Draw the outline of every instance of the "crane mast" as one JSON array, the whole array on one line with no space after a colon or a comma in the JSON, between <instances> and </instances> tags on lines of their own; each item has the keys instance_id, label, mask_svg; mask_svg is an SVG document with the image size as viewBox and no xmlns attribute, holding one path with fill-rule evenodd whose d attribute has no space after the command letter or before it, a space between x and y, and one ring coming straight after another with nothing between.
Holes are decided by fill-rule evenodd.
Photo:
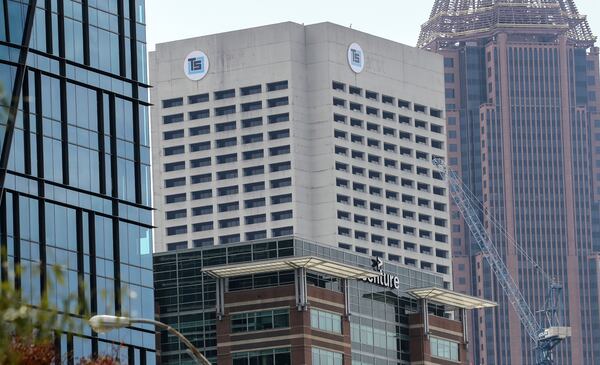
<instances>
[{"instance_id":1,"label":"crane mast","mask_svg":"<svg viewBox=\"0 0 600 365\"><path fill-rule=\"evenodd\" d=\"M448 182L451 197L460 211L475 240L494 273L496 278L514 309L527 334L536 345L536 365L553 365L553 348L565 338L570 336L570 327L560 327L558 321L558 309L560 294L562 287L559 283L551 279L544 309L547 327L543 327L537 319L510 273L506 265L502 259L477 213L476 201L470 196L461 180L454 171L448 168L442 159L437 158L432 161Z\"/></svg>"}]
</instances>

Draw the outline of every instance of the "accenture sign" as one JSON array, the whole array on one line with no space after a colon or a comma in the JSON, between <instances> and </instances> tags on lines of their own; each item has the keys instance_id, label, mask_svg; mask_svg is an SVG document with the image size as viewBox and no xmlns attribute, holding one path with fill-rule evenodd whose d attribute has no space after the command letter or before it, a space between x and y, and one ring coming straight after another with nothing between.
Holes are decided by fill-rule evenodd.
<instances>
[{"instance_id":1,"label":"accenture sign","mask_svg":"<svg viewBox=\"0 0 600 365\"><path fill-rule=\"evenodd\" d=\"M400 285L399 277L385 273L382 269L383 267L383 262L379 257L375 257L372 261L372 268L380 273L380 275L376 277L363 278L362 280L373 284L394 289L399 289Z\"/></svg>"}]
</instances>

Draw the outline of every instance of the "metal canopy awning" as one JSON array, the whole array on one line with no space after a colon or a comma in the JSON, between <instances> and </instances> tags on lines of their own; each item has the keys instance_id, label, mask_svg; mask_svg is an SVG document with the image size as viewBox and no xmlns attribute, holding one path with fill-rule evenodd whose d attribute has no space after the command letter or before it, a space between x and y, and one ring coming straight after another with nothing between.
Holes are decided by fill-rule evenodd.
<instances>
[{"instance_id":1,"label":"metal canopy awning","mask_svg":"<svg viewBox=\"0 0 600 365\"><path fill-rule=\"evenodd\" d=\"M292 270L302 268L313 271L344 279L359 279L378 276L380 272L348 265L322 258L313 256L307 256L303 257L290 257L271 260L265 260L239 264L234 264L212 267L204 269L203 271L214 278L225 278L278 271Z\"/></svg>"},{"instance_id":2,"label":"metal canopy awning","mask_svg":"<svg viewBox=\"0 0 600 365\"><path fill-rule=\"evenodd\" d=\"M443 304L449 305L463 309L471 309L488 308L497 306L496 302L491 301L468 295L437 287L428 287L424 288L418 288L406 290L410 295L418 299L426 299Z\"/></svg>"}]
</instances>

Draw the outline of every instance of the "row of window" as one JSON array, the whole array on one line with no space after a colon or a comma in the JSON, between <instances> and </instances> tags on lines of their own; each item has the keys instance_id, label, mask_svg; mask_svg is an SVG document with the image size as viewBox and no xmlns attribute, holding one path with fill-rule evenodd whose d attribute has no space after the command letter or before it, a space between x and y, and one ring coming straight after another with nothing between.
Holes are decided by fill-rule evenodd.
<instances>
[{"instance_id":1,"label":"row of window","mask_svg":"<svg viewBox=\"0 0 600 365\"><path fill-rule=\"evenodd\" d=\"M348 94L364 97L368 99L390 105L396 105L400 108L405 108L414 110L416 112L427 113L428 108L429 110L429 115L439 118L441 118L442 114L441 110L426 107L426 106L391 96L368 90L364 90L360 87L348 85ZM341 82L336 81L332 81L332 89L337 91L346 92L347 85Z\"/></svg>"},{"instance_id":2,"label":"row of window","mask_svg":"<svg viewBox=\"0 0 600 365\"><path fill-rule=\"evenodd\" d=\"M240 217L234 217L236 218L222 219L218 220L217 223L218 228L223 229L241 226L240 225ZM197 223L192 223L192 232L201 232L213 230L215 226L214 222L212 221L208 221ZM271 212L271 221L280 221L294 218L292 210L283 210L285 211ZM259 214L255 215L244 216L244 221L246 225L250 225L264 223L267 221L266 214ZM185 234L188 232L188 226L186 225L173 226L165 228L167 236L171 236Z\"/></svg>"},{"instance_id":3,"label":"row of window","mask_svg":"<svg viewBox=\"0 0 600 365\"><path fill-rule=\"evenodd\" d=\"M253 134L245 135L240 137L240 142L243 144L248 144L260 142L264 141L264 136L262 132ZM188 128L188 136L194 136L205 135L210 134L210 125ZM185 129L179 129L177 130L167 131L163 132L163 140L169 140L176 139L185 137ZM268 136L269 140L273 140L290 137L290 129L283 129L281 130L269 131ZM233 145L237 145L237 136L223 140L218 140L217 143L224 143L216 148L228 147ZM210 148L210 142L208 142L208 148ZM235 143L230 145L226 143Z\"/></svg>"},{"instance_id":4,"label":"row of window","mask_svg":"<svg viewBox=\"0 0 600 365\"><path fill-rule=\"evenodd\" d=\"M440 243L447 243L447 235L438 233L423 229L419 229L406 225L402 225L402 233L408 236L417 237L421 239L434 240ZM370 241L377 244L384 244L384 237L377 234L372 234L356 229L347 228L342 226L338 226L338 235L346 237L353 237L358 240L369 241L369 235L370 237ZM387 231L400 232L400 225L392 222L387 222ZM377 228L384 229L383 222L382 220L371 218L372 225L370 226ZM447 252L445 252L443 257L448 257ZM366 225L366 216L365 219L365 223L362 223ZM416 233L418 230L418 236ZM354 230L354 235L352 234Z\"/></svg>"},{"instance_id":5,"label":"row of window","mask_svg":"<svg viewBox=\"0 0 600 365\"><path fill-rule=\"evenodd\" d=\"M233 202L221 203L216 205L218 209L213 210L213 205L209 205L191 208L191 216L198 216L212 214L216 211L220 213L234 211L238 211L240 208L240 204L237 200ZM188 213L188 209L180 209L176 210L166 211L165 216L166 220L172 220L186 218ZM271 205L283 204L292 202L292 193L288 194L284 194L272 196L270 198ZM245 206L255 208L258 206L265 206L266 203L265 198L260 198L256 199L250 199L245 201ZM260 223L255 220L263 219L262 222L266 222L266 216L262 218L258 217L246 220L246 224ZM272 216L272 220L282 220L281 215Z\"/></svg>"},{"instance_id":6,"label":"row of window","mask_svg":"<svg viewBox=\"0 0 600 365\"><path fill-rule=\"evenodd\" d=\"M212 157L205 157L203 158L193 159L189 161L189 168L197 168L211 166ZM177 171L186 169L186 161L176 161L178 162L164 163L164 172L170 172ZM216 164L224 164L236 162L238 161L238 154L236 153L216 156L215 160ZM272 172L286 171L291 169L291 161L285 161L283 162L269 164L269 171ZM250 167L244 169L244 176L250 176L264 173L264 167L260 166ZM235 170L224 171L217 173L217 178L220 180L238 177L237 176L237 169Z\"/></svg>"},{"instance_id":7,"label":"row of window","mask_svg":"<svg viewBox=\"0 0 600 365\"><path fill-rule=\"evenodd\" d=\"M287 226L285 227L275 228L271 229L271 237L278 237L289 236L293 234L293 226ZM192 247L207 247L212 246L216 243L213 237L206 237L192 240ZM267 238L267 230L257 230L259 231L245 232L245 241L257 240ZM232 234L228 235L223 235L218 237L219 244L229 244L241 242L241 238L240 234ZM167 250L171 251L176 250L188 248L188 241L179 241L175 242L167 243Z\"/></svg>"},{"instance_id":8,"label":"row of window","mask_svg":"<svg viewBox=\"0 0 600 365\"><path fill-rule=\"evenodd\" d=\"M215 107L213 111L215 116L222 116L236 113L237 109L236 105L226 105L228 106ZM245 112L263 109L262 100L240 104L240 111ZM188 112L188 120L195 120L209 118L210 116L210 109L192 111ZM267 107L271 108L288 105L289 103L289 98L287 97L281 97L269 99L266 102ZM163 124L171 124L185 121L184 120L184 113L178 113L163 116ZM271 117L272 123L276 123L278 119L284 118L284 114L277 114L272 116Z\"/></svg>"},{"instance_id":9,"label":"row of window","mask_svg":"<svg viewBox=\"0 0 600 365\"><path fill-rule=\"evenodd\" d=\"M398 130L392 127L382 125L372 122L363 120L358 118L350 117L338 113L334 113L334 121L341 124L349 125L353 127L359 128L389 136L396 137L398 134ZM434 133L441 134L443 133L443 127L440 125L416 119L400 115L398 117L398 122L403 125L416 127L418 129L428 130ZM385 114L390 112L384 112L383 119L396 120L395 114Z\"/></svg>"},{"instance_id":10,"label":"row of window","mask_svg":"<svg viewBox=\"0 0 600 365\"><path fill-rule=\"evenodd\" d=\"M369 220L371 227L390 230L388 231L400 232L400 224L388 220L385 226L383 220L371 217L370 219L366 216L358 214L353 214L347 211L339 210L337 212L337 218L346 221L352 221L358 224L369 225ZM436 217L432 220L432 216L425 214L418 214L412 211L402 209L402 214L403 218L416 221L418 215L418 220L420 223L433 224L440 227L446 227L446 219ZM407 235L416 236L416 229L405 224L402 226L402 232ZM419 230L419 237L431 237L431 232L429 231Z\"/></svg>"},{"instance_id":11,"label":"row of window","mask_svg":"<svg viewBox=\"0 0 600 365\"><path fill-rule=\"evenodd\" d=\"M239 193L239 189L238 185L233 185L215 189L216 193L216 196L220 196L235 195ZM196 200L207 199L213 197L213 189L206 189L204 190L192 191L190 194L192 200ZM187 193L178 193L165 196L165 203L168 204L184 202L187 200ZM291 186L291 178L286 178L269 180L271 189L274 189ZM254 183L248 183L243 185L244 192L251 192L265 190L266 182L256 182ZM249 204L257 199L251 199L244 202L247 202L246 208L251 208L253 204Z\"/></svg>"},{"instance_id":12,"label":"row of window","mask_svg":"<svg viewBox=\"0 0 600 365\"><path fill-rule=\"evenodd\" d=\"M187 104L194 104L208 102L210 99L209 93L204 93L187 96ZM236 89L228 89L226 90L220 90L213 93L214 100L219 100L236 97ZM257 94L262 92L262 85L260 84L240 88L238 93L242 96ZM266 84L266 91L268 92L286 89L288 88L288 83L287 79L282 81L272 82ZM182 97L168 99L162 100L162 108L168 108L182 106L184 103L184 98Z\"/></svg>"},{"instance_id":13,"label":"row of window","mask_svg":"<svg viewBox=\"0 0 600 365\"><path fill-rule=\"evenodd\" d=\"M435 186L434 184L431 190L431 185L424 182L415 182L414 180L406 178L399 178L395 175L385 174L385 182L391 184L397 185L400 184L403 188L416 189L423 192L432 193L441 196L445 196L445 188ZM348 189L353 188L351 189L358 192L367 193L376 196L383 196L383 189L379 187L358 182L352 182L351 185L349 180L341 178L336 178L336 186ZM399 200L399 193L395 191L385 189L385 197L388 199ZM373 170L368 170L368 175L370 179L381 180L381 173ZM353 170L359 172L356 174L361 175L360 170Z\"/></svg>"},{"instance_id":14,"label":"row of window","mask_svg":"<svg viewBox=\"0 0 600 365\"><path fill-rule=\"evenodd\" d=\"M387 143L375 138L370 138L359 134L351 133L342 130L334 129L334 137L346 141L359 144L378 149L383 149L388 152L397 153L398 149L398 146L392 143ZM400 139L419 144L442 150L444 149L444 142L442 141L412 133L400 131L399 136Z\"/></svg>"},{"instance_id":15,"label":"row of window","mask_svg":"<svg viewBox=\"0 0 600 365\"><path fill-rule=\"evenodd\" d=\"M285 145L281 146L276 146L268 148L268 155L272 157L291 153L291 149L290 145ZM171 156L185 153L185 145L176 145L178 146L166 147L163 150L165 156ZM243 160L250 160L264 157L264 152L261 148L260 150L246 151L242 153ZM210 142L193 143L188 146L190 152L196 152L210 149ZM221 140L215 141L216 148L221 148L235 146L235 139L232 141Z\"/></svg>"}]
</instances>

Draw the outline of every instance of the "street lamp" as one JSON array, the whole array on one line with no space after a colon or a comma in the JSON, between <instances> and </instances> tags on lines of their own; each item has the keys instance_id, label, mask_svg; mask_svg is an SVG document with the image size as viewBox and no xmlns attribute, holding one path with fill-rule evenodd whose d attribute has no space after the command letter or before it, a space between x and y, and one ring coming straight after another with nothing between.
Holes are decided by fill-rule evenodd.
<instances>
[{"instance_id":1,"label":"street lamp","mask_svg":"<svg viewBox=\"0 0 600 365\"><path fill-rule=\"evenodd\" d=\"M96 315L92 317L87 321L94 331L98 333L104 333L116 329L127 327L134 323L151 324L165 330L178 337L180 341L186 345L193 356L198 363L204 365L212 365L192 343L178 331L172 327L164 323L151 319L135 318L107 315Z\"/></svg>"}]
</instances>

